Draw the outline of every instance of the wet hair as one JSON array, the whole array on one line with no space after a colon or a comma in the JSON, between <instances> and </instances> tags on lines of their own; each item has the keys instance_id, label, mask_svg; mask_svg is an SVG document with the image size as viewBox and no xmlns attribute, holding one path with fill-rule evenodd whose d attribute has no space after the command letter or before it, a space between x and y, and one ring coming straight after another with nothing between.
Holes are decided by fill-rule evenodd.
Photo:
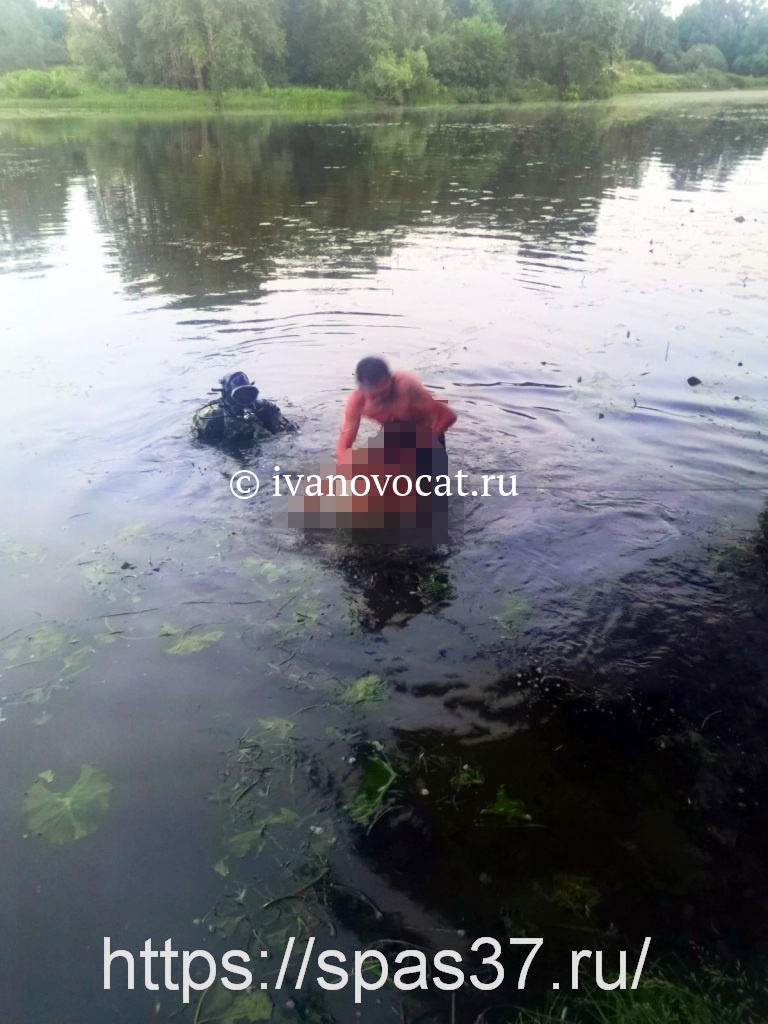
<instances>
[{"instance_id":1,"label":"wet hair","mask_svg":"<svg viewBox=\"0 0 768 1024\"><path fill-rule=\"evenodd\" d=\"M356 377L360 386L364 388L371 388L390 375L390 371L386 362L382 358L370 356L363 359L357 364L356 371Z\"/></svg>"}]
</instances>

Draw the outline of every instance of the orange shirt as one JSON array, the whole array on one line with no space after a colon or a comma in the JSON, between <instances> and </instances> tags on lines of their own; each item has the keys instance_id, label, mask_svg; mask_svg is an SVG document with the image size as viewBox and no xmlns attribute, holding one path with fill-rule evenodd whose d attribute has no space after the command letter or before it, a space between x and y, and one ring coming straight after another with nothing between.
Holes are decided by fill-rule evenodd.
<instances>
[{"instance_id":1,"label":"orange shirt","mask_svg":"<svg viewBox=\"0 0 768 1024\"><path fill-rule=\"evenodd\" d=\"M379 397L359 388L351 394L346 404L336 455L338 459L351 447L356 437L361 418L365 417L382 424L394 421L409 421L430 428L434 433L441 434L456 421L457 415L445 402L436 400L419 380L412 374L405 371L395 371L391 374L392 388L385 396Z\"/></svg>"}]
</instances>

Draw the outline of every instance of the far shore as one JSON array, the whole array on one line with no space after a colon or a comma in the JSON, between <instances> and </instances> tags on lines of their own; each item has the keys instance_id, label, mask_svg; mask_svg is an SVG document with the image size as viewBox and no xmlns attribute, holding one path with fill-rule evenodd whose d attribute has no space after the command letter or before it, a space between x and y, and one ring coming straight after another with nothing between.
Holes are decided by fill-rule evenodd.
<instances>
[{"instance_id":1,"label":"far shore","mask_svg":"<svg viewBox=\"0 0 768 1024\"><path fill-rule=\"evenodd\" d=\"M598 100L570 101L538 96L481 104L445 104L384 106L359 93L338 90L285 88L256 91L240 90L220 96L211 93L144 87L129 88L121 92L90 91L74 97L42 99L14 97L0 94L0 120L71 116L100 116L136 118L174 118L192 116L203 118L233 115L326 116L333 117L369 112L385 112L389 114L418 110L458 110L481 107L488 109L556 105L571 107L620 105L627 106L691 103L735 103L744 104L768 102L768 82L764 79L747 87L724 90L705 89L691 90L638 89L623 88L610 98Z\"/></svg>"}]
</instances>

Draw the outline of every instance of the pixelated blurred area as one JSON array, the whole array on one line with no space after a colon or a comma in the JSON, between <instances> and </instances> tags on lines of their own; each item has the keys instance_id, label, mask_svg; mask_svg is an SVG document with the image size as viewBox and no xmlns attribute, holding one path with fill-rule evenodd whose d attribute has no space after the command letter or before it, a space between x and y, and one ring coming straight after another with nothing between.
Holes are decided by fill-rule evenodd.
<instances>
[{"instance_id":1,"label":"pixelated blurred area","mask_svg":"<svg viewBox=\"0 0 768 1024\"><path fill-rule=\"evenodd\" d=\"M449 464L444 439L423 426L403 421L387 424L361 448L352 450L349 463L325 463L316 471L322 480L322 486L302 484L301 493L288 499L287 524L292 528L308 530L343 530L354 542L431 547L449 542L449 509L447 497L432 494L436 478L449 475ZM417 480L426 477L420 484L422 494L418 493Z\"/></svg>"}]
</instances>

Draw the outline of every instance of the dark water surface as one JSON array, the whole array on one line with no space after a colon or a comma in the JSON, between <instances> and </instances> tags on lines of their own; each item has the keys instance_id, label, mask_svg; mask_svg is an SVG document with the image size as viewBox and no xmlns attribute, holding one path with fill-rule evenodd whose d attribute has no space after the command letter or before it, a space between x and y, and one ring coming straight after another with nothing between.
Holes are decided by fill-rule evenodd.
<instances>
[{"instance_id":1,"label":"dark water surface","mask_svg":"<svg viewBox=\"0 0 768 1024\"><path fill-rule=\"evenodd\" d=\"M685 101L376 115L325 124L243 119L175 123L48 119L0 122L0 343L6 383L0 408L0 637L3 1022L163 1021L182 1008L178 993L145 991L137 959L137 989L102 991L102 937L137 955L146 940L221 954L229 948L280 953L288 935L350 950L375 943L463 949L477 934L545 937L529 998L568 978L567 950L635 948L651 934L654 959L672 954L701 975L742 962L756 972L768 950L764 740L768 711L765 573L753 540L765 499L768 411L768 99ZM276 463L289 473L332 450L356 360L373 352L415 372L460 413L449 447L466 473L517 473L517 498L467 498L462 543L430 553L367 550L273 526L267 486L252 503L233 499L227 477L246 464L268 481ZM189 420L221 373L244 369L301 429L251 453L220 452L191 438ZM113 787L88 836L55 844L33 833L23 800L41 771L55 774L34 790L68 791L84 765L95 765ZM276 992L273 1020L359 1020L349 989L320 1001ZM385 989L364 1001L362 1020L449 1020L450 995L401 1007L404 995ZM395 782L356 822L354 796L386 764ZM454 1019L471 1024L497 997L459 994ZM383 682L376 702L354 701L346 686L370 672ZM492 814L501 786L527 818ZM196 1022L233 1020L211 1002L198 1007Z\"/></svg>"}]
</instances>

